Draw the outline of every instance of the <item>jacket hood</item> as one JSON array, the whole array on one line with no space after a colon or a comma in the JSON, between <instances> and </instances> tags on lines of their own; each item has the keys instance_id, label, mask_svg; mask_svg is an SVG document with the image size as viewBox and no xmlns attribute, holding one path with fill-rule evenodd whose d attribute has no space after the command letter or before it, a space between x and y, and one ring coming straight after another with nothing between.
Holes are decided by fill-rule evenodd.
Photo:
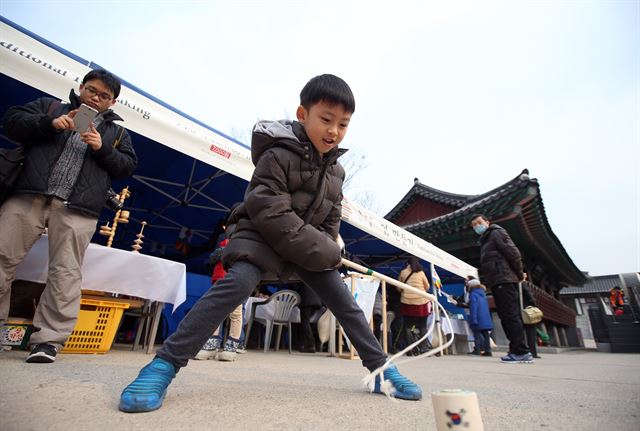
<instances>
[{"instance_id":1,"label":"jacket hood","mask_svg":"<svg viewBox=\"0 0 640 431\"><path fill-rule=\"evenodd\" d=\"M254 127L252 136L251 149L252 163L256 165L261 155L268 149L275 145L285 148L303 157L305 153L310 154L310 157L316 158L320 155L314 148L307 135L302 124L297 121L285 120L274 121L265 120L257 122ZM346 152L346 149L334 148L324 156L324 160L335 162L337 158Z\"/></svg>"},{"instance_id":2,"label":"jacket hood","mask_svg":"<svg viewBox=\"0 0 640 431\"><path fill-rule=\"evenodd\" d=\"M101 113L105 121L125 121L121 117L112 110L108 109ZM79 97L72 88L69 95L69 100L71 105L71 109L77 109L82 103Z\"/></svg>"}]
</instances>

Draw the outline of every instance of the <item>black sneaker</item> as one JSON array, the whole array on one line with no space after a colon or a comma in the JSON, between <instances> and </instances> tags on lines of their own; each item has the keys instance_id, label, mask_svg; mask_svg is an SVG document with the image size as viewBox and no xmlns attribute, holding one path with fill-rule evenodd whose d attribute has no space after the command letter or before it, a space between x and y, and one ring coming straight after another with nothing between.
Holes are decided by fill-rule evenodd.
<instances>
[{"instance_id":1,"label":"black sneaker","mask_svg":"<svg viewBox=\"0 0 640 431\"><path fill-rule=\"evenodd\" d=\"M26 363L51 363L55 362L57 352L57 348L50 344L46 343L42 343L34 346L30 354L26 359Z\"/></svg>"},{"instance_id":2,"label":"black sneaker","mask_svg":"<svg viewBox=\"0 0 640 431\"><path fill-rule=\"evenodd\" d=\"M308 346L304 345L300 347L299 351L302 353L316 353L316 349L315 346Z\"/></svg>"}]
</instances>

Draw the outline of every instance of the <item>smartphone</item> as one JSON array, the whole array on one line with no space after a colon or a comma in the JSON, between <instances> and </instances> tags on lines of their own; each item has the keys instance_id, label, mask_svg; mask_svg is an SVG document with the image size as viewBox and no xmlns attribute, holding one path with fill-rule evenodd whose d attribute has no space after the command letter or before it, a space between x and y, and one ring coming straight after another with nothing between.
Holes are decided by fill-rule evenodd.
<instances>
[{"instance_id":1,"label":"smartphone","mask_svg":"<svg viewBox=\"0 0 640 431\"><path fill-rule=\"evenodd\" d=\"M75 127L74 126L74 131L81 133L83 133L89 130L89 125L95 118L98 114L97 110L85 104L82 103L73 119Z\"/></svg>"}]
</instances>

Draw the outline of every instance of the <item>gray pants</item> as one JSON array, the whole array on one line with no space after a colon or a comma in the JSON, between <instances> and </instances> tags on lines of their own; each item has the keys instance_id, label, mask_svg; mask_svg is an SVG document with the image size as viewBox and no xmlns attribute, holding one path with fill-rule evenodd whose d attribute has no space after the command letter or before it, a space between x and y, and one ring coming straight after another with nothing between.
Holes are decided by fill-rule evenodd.
<instances>
[{"instance_id":1,"label":"gray pants","mask_svg":"<svg viewBox=\"0 0 640 431\"><path fill-rule=\"evenodd\" d=\"M49 343L59 348L63 345L75 327L80 306L82 277L81 268L85 253L96 227L97 219L71 211L64 206L62 200L56 198L50 199L42 195L21 194L12 196L0 206L0 323L4 322L8 316L10 303L11 285L15 275L16 268L48 226L49 262L47 282L34 316L33 324L37 331L31 335L30 344Z\"/></svg>"},{"instance_id":2,"label":"gray pants","mask_svg":"<svg viewBox=\"0 0 640 431\"><path fill-rule=\"evenodd\" d=\"M247 261L240 261L235 263L225 278L221 279L205 293L180 323L176 331L168 338L157 352L157 356L170 362L177 368L186 366L189 360L195 356L212 332L236 306L244 302L261 280L261 269ZM299 268L295 271L302 281L315 291L336 317L362 359L363 365L372 371L385 363L386 356L370 328L362 311L358 306L350 292L345 286L338 271L312 272Z\"/></svg>"}]
</instances>

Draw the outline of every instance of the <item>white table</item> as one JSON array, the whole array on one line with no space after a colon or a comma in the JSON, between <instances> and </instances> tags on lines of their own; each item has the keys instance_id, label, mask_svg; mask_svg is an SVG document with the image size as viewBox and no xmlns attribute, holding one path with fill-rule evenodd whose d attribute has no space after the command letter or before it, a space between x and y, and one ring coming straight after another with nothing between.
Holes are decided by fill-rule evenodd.
<instances>
[{"instance_id":1,"label":"white table","mask_svg":"<svg viewBox=\"0 0 640 431\"><path fill-rule=\"evenodd\" d=\"M449 325L449 321L442 315L440 316L442 333L446 334L444 335L453 333L456 338L452 346L455 354L459 350L466 350L465 353L469 350L469 343L473 338L473 334L466 320L462 319L450 319L452 325ZM427 327L431 325L434 313L428 316ZM435 331L428 337L432 340Z\"/></svg>"},{"instance_id":2,"label":"white table","mask_svg":"<svg viewBox=\"0 0 640 431\"><path fill-rule=\"evenodd\" d=\"M452 332L457 335L474 336L466 320L462 319L450 319L451 323L450 327L449 322L444 316L441 316L441 325L442 331L446 334L451 334ZM433 313L427 317L427 325L430 325L433 317Z\"/></svg>"},{"instance_id":3,"label":"white table","mask_svg":"<svg viewBox=\"0 0 640 431\"><path fill-rule=\"evenodd\" d=\"M172 303L174 310L186 300L186 268L184 264L146 255L103 246L91 243L87 249L82 269L82 289L129 295L155 301L151 325L152 331L150 340L154 340L156 335L163 303ZM24 260L17 268L15 279L46 283L48 268L48 237L44 234L36 243ZM151 353L154 343L150 342L147 352Z\"/></svg>"}]
</instances>

